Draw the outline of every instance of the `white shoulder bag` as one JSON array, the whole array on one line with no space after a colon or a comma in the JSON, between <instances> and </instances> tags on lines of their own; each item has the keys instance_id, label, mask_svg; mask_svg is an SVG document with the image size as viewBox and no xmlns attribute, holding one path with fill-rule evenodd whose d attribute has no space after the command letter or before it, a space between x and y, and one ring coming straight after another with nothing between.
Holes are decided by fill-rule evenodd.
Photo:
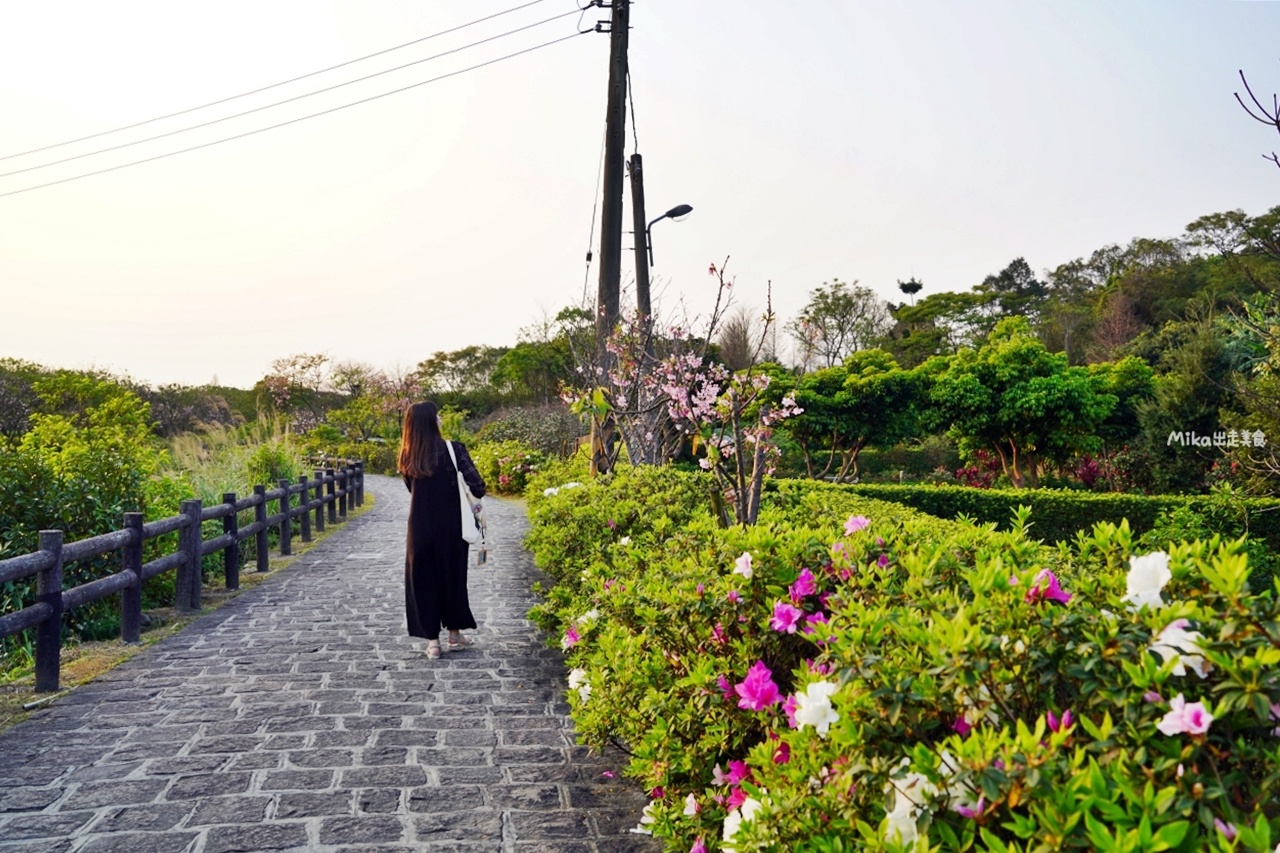
<instances>
[{"instance_id":1,"label":"white shoulder bag","mask_svg":"<svg viewBox=\"0 0 1280 853\"><path fill-rule=\"evenodd\" d=\"M456 456L451 442L446 439L446 447L456 470L461 512L461 537L471 545L482 539L481 514L483 506L480 499L473 496L458 465Z\"/></svg>"}]
</instances>

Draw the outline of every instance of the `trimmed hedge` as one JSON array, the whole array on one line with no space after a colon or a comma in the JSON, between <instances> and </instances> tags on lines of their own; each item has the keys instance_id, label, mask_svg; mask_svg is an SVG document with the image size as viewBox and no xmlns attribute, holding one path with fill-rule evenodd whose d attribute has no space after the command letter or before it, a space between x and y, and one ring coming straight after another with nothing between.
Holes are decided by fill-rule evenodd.
<instances>
[{"instance_id":1,"label":"trimmed hedge","mask_svg":"<svg viewBox=\"0 0 1280 853\"><path fill-rule=\"evenodd\" d=\"M1099 522L1119 523L1126 518L1136 537L1152 529L1161 513L1184 507L1209 516L1216 510L1213 496L1162 495L1158 496L1051 489L1023 490L1001 489L980 489L958 486L918 486L883 484L824 485L828 488L902 504L940 518L953 519L962 515L983 523L996 523L1000 529L1010 529L1010 520L1021 504L1032 508L1032 535L1049 542L1072 541L1079 530L1088 531ZM1272 549L1280 551L1280 498L1244 498L1237 501L1245 516L1240 527L1253 538L1265 540ZM772 486L778 489L792 488L782 480Z\"/></svg>"}]
</instances>

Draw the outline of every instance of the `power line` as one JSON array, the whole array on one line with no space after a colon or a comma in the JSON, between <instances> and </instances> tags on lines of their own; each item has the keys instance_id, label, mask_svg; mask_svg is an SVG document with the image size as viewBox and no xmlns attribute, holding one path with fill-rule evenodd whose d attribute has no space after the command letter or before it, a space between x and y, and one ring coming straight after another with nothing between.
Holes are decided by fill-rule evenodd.
<instances>
[{"instance_id":1,"label":"power line","mask_svg":"<svg viewBox=\"0 0 1280 853\"><path fill-rule=\"evenodd\" d=\"M0 161L28 155L131 129L166 119L186 114L272 89L315 76L445 35L536 5L545 0L532 0L521 5L444 30L408 42L335 65L245 92L172 113L74 139L0 157Z\"/></svg>"},{"instance_id":2,"label":"power line","mask_svg":"<svg viewBox=\"0 0 1280 853\"><path fill-rule=\"evenodd\" d=\"M400 93L545 48L591 32L578 32L471 66L393 90L318 112L258 129L182 149L103 169L0 194L0 198L32 191L114 171L213 146L221 143L243 138L286 126Z\"/></svg>"},{"instance_id":3,"label":"power line","mask_svg":"<svg viewBox=\"0 0 1280 853\"><path fill-rule=\"evenodd\" d=\"M184 133L217 124L362 82L397 71L453 54L570 16L573 11L555 16L456 48L355 79L230 115L175 130L61 159L0 174L1 178L38 170Z\"/></svg>"}]
</instances>

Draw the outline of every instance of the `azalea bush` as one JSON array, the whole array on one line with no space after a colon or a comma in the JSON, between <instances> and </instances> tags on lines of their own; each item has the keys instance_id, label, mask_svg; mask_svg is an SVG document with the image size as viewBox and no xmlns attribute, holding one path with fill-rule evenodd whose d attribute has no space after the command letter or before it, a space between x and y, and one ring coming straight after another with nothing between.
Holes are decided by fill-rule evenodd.
<instances>
[{"instance_id":1,"label":"azalea bush","mask_svg":"<svg viewBox=\"0 0 1280 853\"><path fill-rule=\"evenodd\" d=\"M766 490L757 527L722 529L695 500L710 478L666 472L651 473L637 502L664 518L658 533L630 514L624 533L601 522L601 508L638 491L629 479L531 494L531 546L544 568L560 564L560 548L571 554L537 617L567 654L574 721L588 744L627 752L630 771L653 797L641 824L675 851L1040 850L1267 850L1280 839L1275 783L1280 773L1280 611L1274 589L1251 589L1245 543L1219 539L1138 544L1127 525L1100 524L1071 542L1048 548L1033 538L1033 516L1019 510L1007 532L962 521L948 522L832 488Z\"/></svg>"},{"instance_id":2,"label":"azalea bush","mask_svg":"<svg viewBox=\"0 0 1280 853\"><path fill-rule=\"evenodd\" d=\"M546 462L546 455L514 441L505 441L490 443L482 443L470 449L470 455L488 490L497 494L519 495L523 493L530 477Z\"/></svg>"}]
</instances>

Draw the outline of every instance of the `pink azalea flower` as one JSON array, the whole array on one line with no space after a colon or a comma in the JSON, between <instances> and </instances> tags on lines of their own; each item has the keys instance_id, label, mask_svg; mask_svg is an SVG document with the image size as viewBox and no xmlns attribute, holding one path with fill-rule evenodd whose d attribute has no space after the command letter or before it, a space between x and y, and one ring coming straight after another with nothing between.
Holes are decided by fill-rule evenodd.
<instances>
[{"instance_id":1,"label":"pink azalea flower","mask_svg":"<svg viewBox=\"0 0 1280 853\"><path fill-rule=\"evenodd\" d=\"M604 771L602 774L603 777L611 779L615 778L615 774L611 771Z\"/></svg>"},{"instance_id":2,"label":"pink azalea flower","mask_svg":"<svg viewBox=\"0 0 1280 853\"><path fill-rule=\"evenodd\" d=\"M704 842L702 837L698 837L690 849L689 853L708 853L708 850Z\"/></svg>"},{"instance_id":3,"label":"pink azalea flower","mask_svg":"<svg viewBox=\"0 0 1280 853\"><path fill-rule=\"evenodd\" d=\"M1207 732L1214 718L1201 702L1186 703L1183 694L1180 693L1170 701L1171 710L1167 713L1157 726L1158 730L1169 736L1184 733L1198 736Z\"/></svg>"},{"instance_id":4,"label":"pink azalea flower","mask_svg":"<svg viewBox=\"0 0 1280 853\"><path fill-rule=\"evenodd\" d=\"M1057 733L1072 726L1074 722L1070 709L1063 712L1063 715L1060 721L1051 710L1047 714L1047 721L1048 727L1052 732Z\"/></svg>"},{"instance_id":5,"label":"pink azalea flower","mask_svg":"<svg viewBox=\"0 0 1280 853\"><path fill-rule=\"evenodd\" d=\"M1143 694L1143 699L1147 702L1153 704L1160 704L1164 701L1160 694L1154 691L1148 691Z\"/></svg>"},{"instance_id":6,"label":"pink azalea flower","mask_svg":"<svg viewBox=\"0 0 1280 853\"><path fill-rule=\"evenodd\" d=\"M729 602L736 605L741 601L741 597L740 593L736 590L731 589L728 593L727 598Z\"/></svg>"},{"instance_id":7,"label":"pink azalea flower","mask_svg":"<svg viewBox=\"0 0 1280 853\"><path fill-rule=\"evenodd\" d=\"M720 675L717 679L718 686L724 696L726 702L731 702L735 696L732 684L724 675Z\"/></svg>"},{"instance_id":8,"label":"pink azalea flower","mask_svg":"<svg viewBox=\"0 0 1280 853\"><path fill-rule=\"evenodd\" d=\"M725 629L722 623L718 622L713 629L711 633L711 639L718 644L724 644L726 641Z\"/></svg>"},{"instance_id":9,"label":"pink azalea flower","mask_svg":"<svg viewBox=\"0 0 1280 853\"><path fill-rule=\"evenodd\" d=\"M697 595L701 597L704 593L704 586L702 583L698 583L696 589Z\"/></svg>"},{"instance_id":10,"label":"pink azalea flower","mask_svg":"<svg viewBox=\"0 0 1280 853\"><path fill-rule=\"evenodd\" d=\"M804 615L803 611L784 601L777 601L775 605L770 625L773 630L790 634L794 634L801 619Z\"/></svg>"},{"instance_id":11,"label":"pink azalea flower","mask_svg":"<svg viewBox=\"0 0 1280 853\"><path fill-rule=\"evenodd\" d=\"M729 776L724 773L718 763L713 767L713 784L717 786L721 786L729 784Z\"/></svg>"},{"instance_id":12,"label":"pink azalea flower","mask_svg":"<svg viewBox=\"0 0 1280 853\"><path fill-rule=\"evenodd\" d=\"M798 705L796 697L793 695L788 697L783 705L783 710L787 717L789 725L793 729L798 727L795 715Z\"/></svg>"},{"instance_id":13,"label":"pink azalea flower","mask_svg":"<svg viewBox=\"0 0 1280 853\"><path fill-rule=\"evenodd\" d=\"M736 786L740 785L742 781L749 780L751 776L751 771L743 760L735 760L730 762L729 767L728 781L731 786Z\"/></svg>"},{"instance_id":14,"label":"pink azalea flower","mask_svg":"<svg viewBox=\"0 0 1280 853\"><path fill-rule=\"evenodd\" d=\"M753 574L753 560L750 553L744 551L735 561L735 566L734 573L742 575L745 579L750 580Z\"/></svg>"},{"instance_id":15,"label":"pink azalea flower","mask_svg":"<svg viewBox=\"0 0 1280 853\"><path fill-rule=\"evenodd\" d=\"M951 728L963 737L967 735L972 729L972 726L961 716L954 721Z\"/></svg>"},{"instance_id":16,"label":"pink azalea flower","mask_svg":"<svg viewBox=\"0 0 1280 853\"><path fill-rule=\"evenodd\" d=\"M881 568L886 568L889 564L889 557L885 554L881 554L876 561L878 566Z\"/></svg>"},{"instance_id":17,"label":"pink azalea flower","mask_svg":"<svg viewBox=\"0 0 1280 853\"><path fill-rule=\"evenodd\" d=\"M1280 721L1280 703L1270 705L1270 712L1272 722ZM1273 736L1280 737L1280 727L1278 727L1272 731Z\"/></svg>"},{"instance_id":18,"label":"pink azalea flower","mask_svg":"<svg viewBox=\"0 0 1280 853\"><path fill-rule=\"evenodd\" d=\"M805 617L806 624L802 633L807 636L817 633L816 625L823 625L828 624L828 620L825 614L821 612L816 612Z\"/></svg>"},{"instance_id":19,"label":"pink azalea flower","mask_svg":"<svg viewBox=\"0 0 1280 853\"><path fill-rule=\"evenodd\" d=\"M566 650L577 644L580 640L580 637L573 625L569 625L562 640L562 647Z\"/></svg>"},{"instance_id":20,"label":"pink azalea flower","mask_svg":"<svg viewBox=\"0 0 1280 853\"><path fill-rule=\"evenodd\" d=\"M884 539L880 537L876 537L876 542L877 546L882 547L886 544Z\"/></svg>"},{"instance_id":21,"label":"pink azalea flower","mask_svg":"<svg viewBox=\"0 0 1280 853\"><path fill-rule=\"evenodd\" d=\"M748 796L747 792L743 789L739 787L734 789L730 794L725 804L727 809L731 811L741 806Z\"/></svg>"},{"instance_id":22,"label":"pink azalea flower","mask_svg":"<svg viewBox=\"0 0 1280 853\"><path fill-rule=\"evenodd\" d=\"M817 590L815 579L811 571L807 567L802 569L797 579L789 588L789 594L792 601L797 604L806 596L815 594Z\"/></svg>"},{"instance_id":23,"label":"pink azalea flower","mask_svg":"<svg viewBox=\"0 0 1280 853\"><path fill-rule=\"evenodd\" d=\"M782 742L776 749L773 756L773 760L776 765L783 765L789 763L791 752L790 747L788 743Z\"/></svg>"},{"instance_id":24,"label":"pink azalea flower","mask_svg":"<svg viewBox=\"0 0 1280 853\"><path fill-rule=\"evenodd\" d=\"M985 810L985 795L981 795L977 803L972 808L961 805L954 806L955 811L964 817L971 819L976 819L982 815Z\"/></svg>"},{"instance_id":25,"label":"pink azalea flower","mask_svg":"<svg viewBox=\"0 0 1280 853\"><path fill-rule=\"evenodd\" d=\"M738 703L739 708L756 711L761 711L781 701L778 689L772 678L771 670L759 659L749 671L746 678L742 683L735 685L734 689L741 698Z\"/></svg>"},{"instance_id":26,"label":"pink azalea flower","mask_svg":"<svg viewBox=\"0 0 1280 853\"><path fill-rule=\"evenodd\" d=\"M1037 575L1034 583L1025 596L1025 602L1033 604L1047 600L1052 600L1064 604L1068 603L1072 596L1061 588L1055 574L1050 570L1044 569Z\"/></svg>"},{"instance_id":27,"label":"pink azalea flower","mask_svg":"<svg viewBox=\"0 0 1280 853\"><path fill-rule=\"evenodd\" d=\"M1219 818L1214 818L1214 824L1217 830L1229 841L1235 840L1237 836L1237 830L1234 825L1223 821Z\"/></svg>"},{"instance_id":28,"label":"pink azalea flower","mask_svg":"<svg viewBox=\"0 0 1280 853\"><path fill-rule=\"evenodd\" d=\"M868 518L860 515L856 516L851 515L844 525L845 535L851 535L868 527L871 521Z\"/></svg>"},{"instance_id":29,"label":"pink azalea flower","mask_svg":"<svg viewBox=\"0 0 1280 853\"><path fill-rule=\"evenodd\" d=\"M651 791L649 796L653 799L661 799L665 797L665 788L662 786L656 786Z\"/></svg>"}]
</instances>

